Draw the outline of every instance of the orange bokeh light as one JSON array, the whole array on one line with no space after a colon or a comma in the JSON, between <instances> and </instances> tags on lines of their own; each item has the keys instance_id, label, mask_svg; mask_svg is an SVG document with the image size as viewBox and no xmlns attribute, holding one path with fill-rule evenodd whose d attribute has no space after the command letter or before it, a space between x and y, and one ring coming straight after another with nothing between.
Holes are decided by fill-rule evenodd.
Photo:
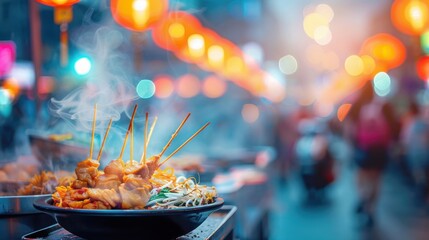
<instances>
[{"instance_id":1,"label":"orange bokeh light","mask_svg":"<svg viewBox=\"0 0 429 240\"><path fill-rule=\"evenodd\" d=\"M12 78L9 78L5 80L2 87L8 91L12 98L15 98L20 92L20 87L16 81L16 80Z\"/></svg>"},{"instance_id":2,"label":"orange bokeh light","mask_svg":"<svg viewBox=\"0 0 429 240\"><path fill-rule=\"evenodd\" d=\"M163 19L157 24L153 28L152 34L154 42L160 47L165 49L174 51L178 51L186 47L189 36L195 33L199 33L202 26L198 19L192 15L185 12L178 11L171 12Z\"/></svg>"},{"instance_id":3,"label":"orange bokeh light","mask_svg":"<svg viewBox=\"0 0 429 240\"><path fill-rule=\"evenodd\" d=\"M338 108L337 113L337 117L340 122L342 122L344 120L351 108L352 104L346 103L344 104L343 104Z\"/></svg>"},{"instance_id":4,"label":"orange bokeh light","mask_svg":"<svg viewBox=\"0 0 429 240\"><path fill-rule=\"evenodd\" d=\"M168 0L111 0L111 12L114 19L117 23L126 28L133 31L144 31L151 27L156 23L162 19L167 13L168 9Z\"/></svg>"},{"instance_id":5,"label":"orange bokeh light","mask_svg":"<svg viewBox=\"0 0 429 240\"><path fill-rule=\"evenodd\" d=\"M204 79L202 90L205 95L210 98L216 98L220 97L226 92L227 86L226 82L222 79L215 75L210 75Z\"/></svg>"},{"instance_id":6,"label":"orange bokeh light","mask_svg":"<svg viewBox=\"0 0 429 240\"><path fill-rule=\"evenodd\" d=\"M424 56L418 59L416 67L417 67L417 71L418 75L421 79L425 81L429 81L429 56Z\"/></svg>"},{"instance_id":7,"label":"orange bokeh light","mask_svg":"<svg viewBox=\"0 0 429 240\"><path fill-rule=\"evenodd\" d=\"M375 61L376 65L380 64L389 68L394 68L399 66L405 61L406 55L406 50L404 44L400 40L393 36L389 34L385 33L381 33L369 38L363 43L361 53L371 56Z\"/></svg>"},{"instance_id":8,"label":"orange bokeh light","mask_svg":"<svg viewBox=\"0 0 429 240\"><path fill-rule=\"evenodd\" d=\"M156 76L153 81L155 86L155 96L159 98L167 98L171 96L174 91L174 85L173 80L170 76L166 75L158 75L160 76Z\"/></svg>"},{"instance_id":9,"label":"orange bokeh light","mask_svg":"<svg viewBox=\"0 0 429 240\"><path fill-rule=\"evenodd\" d=\"M190 98L195 96L199 93L200 89L200 83L197 77L191 74L186 74L182 76L177 80L177 94L182 97L185 98Z\"/></svg>"},{"instance_id":10,"label":"orange bokeh light","mask_svg":"<svg viewBox=\"0 0 429 240\"><path fill-rule=\"evenodd\" d=\"M37 2L38 2L45 5L53 7L61 7L70 6L79 2L81 0L37 0Z\"/></svg>"},{"instance_id":11,"label":"orange bokeh light","mask_svg":"<svg viewBox=\"0 0 429 240\"><path fill-rule=\"evenodd\" d=\"M392 5L391 10L391 19L393 24L397 29L406 34L413 35L420 35L429 29L429 2L426 0L395 0Z\"/></svg>"}]
</instances>

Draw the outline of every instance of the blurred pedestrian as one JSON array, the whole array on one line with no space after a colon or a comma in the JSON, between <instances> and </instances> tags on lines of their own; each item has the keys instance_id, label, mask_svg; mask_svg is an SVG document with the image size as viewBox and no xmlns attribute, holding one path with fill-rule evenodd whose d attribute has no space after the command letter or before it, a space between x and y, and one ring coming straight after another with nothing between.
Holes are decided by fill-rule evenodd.
<instances>
[{"instance_id":1,"label":"blurred pedestrian","mask_svg":"<svg viewBox=\"0 0 429 240\"><path fill-rule=\"evenodd\" d=\"M365 225L369 226L373 225L375 205L378 197L381 176L389 160L389 149L393 140L398 138L399 126L395 118L394 109L390 103L375 95L371 81L367 82L361 90L356 100L353 104L347 117L346 126L349 139L354 147L354 161L357 168L357 173L358 203L356 207L356 212L363 217Z\"/></svg>"},{"instance_id":2,"label":"blurred pedestrian","mask_svg":"<svg viewBox=\"0 0 429 240\"><path fill-rule=\"evenodd\" d=\"M310 203L324 201L325 199L325 188L334 181L335 177L333 169L334 161L330 149L326 125L316 119L304 119L299 122L298 127L300 135L295 147L297 162L304 188L307 196L306 200Z\"/></svg>"},{"instance_id":3,"label":"blurred pedestrian","mask_svg":"<svg viewBox=\"0 0 429 240\"><path fill-rule=\"evenodd\" d=\"M428 150L429 142L429 125L427 117L427 111L423 111L416 101L410 101L409 110L404 120L400 138L401 136L401 142L404 152L406 163L410 172L415 188L415 194L417 202L420 203L427 204L429 191L429 148Z\"/></svg>"}]
</instances>

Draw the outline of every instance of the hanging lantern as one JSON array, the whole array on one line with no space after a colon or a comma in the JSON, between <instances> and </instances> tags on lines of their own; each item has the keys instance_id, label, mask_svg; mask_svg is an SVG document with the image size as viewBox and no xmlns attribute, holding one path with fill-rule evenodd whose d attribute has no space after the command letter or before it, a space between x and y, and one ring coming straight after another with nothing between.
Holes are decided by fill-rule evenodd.
<instances>
[{"instance_id":1,"label":"hanging lantern","mask_svg":"<svg viewBox=\"0 0 429 240\"><path fill-rule=\"evenodd\" d=\"M417 73L419 77L423 80L427 82L429 82L429 56L424 56L418 59L416 67L417 67Z\"/></svg>"},{"instance_id":2,"label":"hanging lantern","mask_svg":"<svg viewBox=\"0 0 429 240\"><path fill-rule=\"evenodd\" d=\"M162 19L168 10L168 0L111 0L111 12L115 21L122 26L130 30L135 31L144 31L151 27L161 19Z\"/></svg>"},{"instance_id":3,"label":"hanging lantern","mask_svg":"<svg viewBox=\"0 0 429 240\"><path fill-rule=\"evenodd\" d=\"M168 14L166 18L159 22L154 28L152 34L154 42L160 47L169 50L174 51L178 51L184 48L188 43L188 37L195 33L201 33L200 29L202 28L201 24L197 18L192 15L185 12L179 11L175 11Z\"/></svg>"},{"instance_id":4,"label":"hanging lantern","mask_svg":"<svg viewBox=\"0 0 429 240\"><path fill-rule=\"evenodd\" d=\"M390 69L400 66L404 61L406 57L406 51L405 47L401 41L395 37L389 34L385 33L381 33L373 36L369 38L363 43L361 53L366 54L370 56L374 59L376 66L384 66Z\"/></svg>"},{"instance_id":5,"label":"hanging lantern","mask_svg":"<svg viewBox=\"0 0 429 240\"><path fill-rule=\"evenodd\" d=\"M397 0L393 2L391 9L391 19L394 26L400 31L406 34L413 35L420 35L429 29L429 2L426 0Z\"/></svg>"},{"instance_id":6,"label":"hanging lantern","mask_svg":"<svg viewBox=\"0 0 429 240\"><path fill-rule=\"evenodd\" d=\"M38 2L45 5L49 6L54 7L54 22L60 26L60 42L61 66L66 66L68 63L68 25L72 20L73 16L72 11L72 6L81 0L35 0Z\"/></svg>"},{"instance_id":7,"label":"hanging lantern","mask_svg":"<svg viewBox=\"0 0 429 240\"><path fill-rule=\"evenodd\" d=\"M197 61L198 66L202 68L209 71L218 72L223 68L224 62L225 53L224 44L223 38L218 35L217 33L212 30L204 28L201 35L204 37L204 46L203 55Z\"/></svg>"}]
</instances>

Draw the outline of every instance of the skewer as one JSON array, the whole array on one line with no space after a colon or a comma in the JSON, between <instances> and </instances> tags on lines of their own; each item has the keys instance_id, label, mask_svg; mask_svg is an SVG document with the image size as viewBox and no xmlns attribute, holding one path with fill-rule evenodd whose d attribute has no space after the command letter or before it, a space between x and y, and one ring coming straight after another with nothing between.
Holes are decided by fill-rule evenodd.
<instances>
[{"instance_id":1,"label":"skewer","mask_svg":"<svg viewBox=\"0 0 429 240\"><path fill-rule=\"evenodd\" d=\"M154 119L154 121L151 126L148 137L147 141L146 146L147 147L150 141L154 127L155 127L158 117L156 116Z\"/></svg>"},{"instance_id":2,"label":"skewer","mask_svg":"<svg viewBox=\"0 0 429 240\"><path fill-rule=\"evenodd\" d=\"M103 139L102 144L101 146L98 154L97 161L100 161L102 153L105 143L106 140L110 130L112 123L112 119L110 119L109 124L106 130L106 132Z\"/></svg>"},{"instance_id":3,"label":"skewer","mask_svg":"<svg viewBox=\"0 0 429 240\"><path fill-rule=\"evenodd\" d=\"M130 161L133 160L134 143L134 123L132 122L131 130L131 134L130 149Z\"/></svg>"},{"instance_id":4,"label":"skewer","mask_svg":"<svg viewBox=\"0 0 429 240\"><path fill-rule=\"evenodd\" d=\"M146 143L145 144L146 150L149 143L155 126L157 122L158 117L156 116L154 119L154 120L151 125L150 130L148 135L147 140L145 140ZM141 163L145 162L145 156L143 156L144 153L146 153L146 151L145 149L142 155L140 162Z\"/></svg>"},{"instance_id":5,"label":"skewer","mask_svg":"<svg viewBox=\"0 0 429 240\"><path fill-rule=\"evenodd\" d=\"M171 144L171 143L177 135L180 130L188 119L191 113L188 113L187 115L176 130L173 134L169 141L168 142L164 147L160 154L158 154L158 158L160 159L165 152Z\"/></svg>"},{"instance_id":6,"label":"skewer","mask_svg":"<svg viewBox=\"0 0 429 240\"><path fill-rule=\"evenodd\" d=\"M145 119L144 136L144 141L143 158L143 164L147 163L146 162L146 158L147 146L147 141L148 135L147 135L148 119L148 112L146 112Z\"/></svg>"},{"instance_id":7,"label":"skewer","mask_svg":"<svg viewBox=\"0 0 429 240\"><path fill-rule=\"evenodd\" d=\"M180 146L174 151L163 161L159 164L159 166L163 165L163 164L179 151L188 143L194 138L210 124L210 122L208 122L196 132L189 138Z\"/></svg>"},{"instance_id":8,"label":"skewer","mask_svg":"<svg viewBox=\"0 0 429 240\"><path fill-rule=\"evenodd\" d=\"M93 151L94 140L95 132L96 116L97 108L97 104L95 104L94 107L93 119L92 128L92 133L90 149L90 154L89 158L92 159Z\"/></svg>"},{"instance_id":9,"label":"skewer","mask_svg":"<svg viewBox=\"0 0 429 240\"><path fill-rule=\"evenodd\" d=\"M133 120L137 109L137 105L135 105L134 108L130 121L130 123L127 130L124 141L120 154L119 158L117 158L122 160L123 155L127 140L129 133L131 129Z\"/></svg>"}]
</instances>

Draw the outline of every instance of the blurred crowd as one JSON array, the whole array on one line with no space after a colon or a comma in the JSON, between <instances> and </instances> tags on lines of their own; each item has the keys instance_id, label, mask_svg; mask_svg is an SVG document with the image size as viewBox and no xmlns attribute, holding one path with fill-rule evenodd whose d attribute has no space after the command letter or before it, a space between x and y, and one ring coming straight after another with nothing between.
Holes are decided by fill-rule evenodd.
<instances>
[{"instance_id":1,"label":"blurred crowd","mask_svg":"<svg viewBox=\"0 0 429 240\"><path fill-rule=\"evenodd\" d=\"M341 164L353 169L356 177L357 198L353 210L359 223L365 227L372 227L376 220L376 210L383 174L393 166L398 166L402 175L397 177L403 179L412 190L415 202L409 204L415 204L429 214L429 201L429 107L410 96L407 100L404 110L400 111L393 101L387 97L381 97L375 94L372 83L368 82L355 97L345 118L340 121L335 115L331 118L320 118L315 116L310 107L303 107L298 109L293 113L277 122L277 143L279 166L282 170L280 176L283 181L288 181L291 175L298 175L305 193L303 200L313 202L326 200L329 186L338 179Z\"/></svg>"}]
</instances>

